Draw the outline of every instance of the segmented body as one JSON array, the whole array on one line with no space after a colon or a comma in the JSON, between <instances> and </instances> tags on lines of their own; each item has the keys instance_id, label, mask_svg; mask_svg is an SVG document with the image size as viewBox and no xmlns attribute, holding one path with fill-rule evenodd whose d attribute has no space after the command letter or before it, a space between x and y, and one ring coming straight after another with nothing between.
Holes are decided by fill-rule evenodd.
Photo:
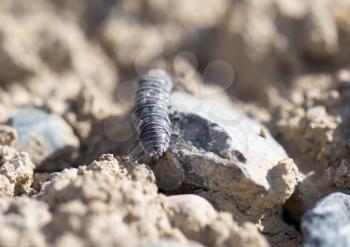
<instances>
[{"instance_id":1,"label":"segmented body","mask_svg":"<svg viewBox=\"0 0 350 247\"><path fill-rule=\"evenodd\" d=\"M140 145L148 157L158 157L163 155L163 154L169 147L171 131L170 126L170 122L168 109L169 105L170 93L173 85L171 79L167 73L161 70L150 70L139 82L139 87L136 93L135 106L133 115L134 121L134 126Z\"/></svg>"}]
</instances>

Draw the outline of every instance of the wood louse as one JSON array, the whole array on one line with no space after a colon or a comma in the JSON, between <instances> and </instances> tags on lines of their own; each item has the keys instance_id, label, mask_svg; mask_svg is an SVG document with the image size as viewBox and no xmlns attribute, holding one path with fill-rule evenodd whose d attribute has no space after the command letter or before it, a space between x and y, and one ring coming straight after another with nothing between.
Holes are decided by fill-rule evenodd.
<instances>
[{"instance_id":1,"label":"wood louse","mask_svg":"<svg viewBox=\"0 0 350 247\"><path fill-rule=\"evenodd\" d=\"M171 131L170 124L169 114L168 110L170 98L170 93L172 89L173 85L171 78L164 70L152 70L147 73L143 77L138 83L139 87L136 93L134 112L133 113L134 126L138 139L140 145L142 149L148 157L160 157L169 147Z\"/></svg>"}]
</instances>

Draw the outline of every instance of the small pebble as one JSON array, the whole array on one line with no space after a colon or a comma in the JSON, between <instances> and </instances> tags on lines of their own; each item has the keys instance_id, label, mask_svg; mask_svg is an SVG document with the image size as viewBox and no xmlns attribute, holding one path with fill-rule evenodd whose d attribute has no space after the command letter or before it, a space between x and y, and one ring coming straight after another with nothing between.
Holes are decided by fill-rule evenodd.
<instances>
[{"instance_id":1,"label":"small pebble","mask_svg":"<svg viewBox=\"0 0 350 247\"><path fill-rule=\"evenodd\" d=\"M79 146L79 141L72 129L60 116L49 114L43 111L36 109L26 109L17 112L11 117L9 122L16 130L18 134L18 141L17 148L22 151L28 152L35 164L40 166L45 161L51 158L54 156L55 160L65 159L71 155Z\"/></svg>"},{"instance_id":2,"label":"small pebble","mask_svg":"<svg viewBox=\"0 0 350 247\"><path fill-rule=\"evenodd\" d=\"M318 202L315 207L309 210L303 217L301 226L305 241L304 247L346 247L350 246L350 196L342 193L332 193Z\"/></svg>"}]
</instances>

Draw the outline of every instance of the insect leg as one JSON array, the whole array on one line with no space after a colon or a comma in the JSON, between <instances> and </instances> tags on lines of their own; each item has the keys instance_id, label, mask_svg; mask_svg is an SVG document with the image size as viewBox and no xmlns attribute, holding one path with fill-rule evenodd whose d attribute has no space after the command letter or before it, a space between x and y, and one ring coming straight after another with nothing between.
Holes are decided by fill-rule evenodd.
<instances>
[{"instance_id":1,"label":"insect leg","mask_svg":"<svg viewBox=\"0 0 350 247\"><path fill-rule=\"evenodd\" d=\"M144 151L140 148L140 144L139 141L136 141L130 148L128 151L128 156L129 156L131 160L135 161L139 161L142 156L144 155Z\"/></svg>"},{"instance_id":2,"label":"insect leg","mask_svg":"<svg viewBox=\"0 0 350 247\"><path fill-rule=\"evenodd\" d=\"M128 152L128 155L131 160L138 163L142 163L146 164L150 162L152 159L152 157L149 157L141 147L140 142L141 141L136 141L130 148Z\"/></svg>"}]
</instances>

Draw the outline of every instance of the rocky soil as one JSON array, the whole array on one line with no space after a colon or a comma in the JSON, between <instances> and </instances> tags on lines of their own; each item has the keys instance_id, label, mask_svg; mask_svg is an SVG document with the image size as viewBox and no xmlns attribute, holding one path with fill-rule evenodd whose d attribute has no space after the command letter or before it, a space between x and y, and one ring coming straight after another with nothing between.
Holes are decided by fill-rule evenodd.
<instances>
[{"instance_id":1,"label":"rocky soil","mask_svg":"<svg viewBox=\"0 0 350 247\"><path fill-rule=\"evenodd\" d=\"M191 247L204 246L215 247L350 246L350 197L350 0L344 0L232 0L93 0L85 1L50 0L1 0L0 8L0 247L35 246L90 246ZM136 141L131 116L137 80L148 70L155 67L167 70L176 83L171 99L170 115L172 132L170 148L161 159L154 160L127 154Z\"/></svg>"}]
</instances>

